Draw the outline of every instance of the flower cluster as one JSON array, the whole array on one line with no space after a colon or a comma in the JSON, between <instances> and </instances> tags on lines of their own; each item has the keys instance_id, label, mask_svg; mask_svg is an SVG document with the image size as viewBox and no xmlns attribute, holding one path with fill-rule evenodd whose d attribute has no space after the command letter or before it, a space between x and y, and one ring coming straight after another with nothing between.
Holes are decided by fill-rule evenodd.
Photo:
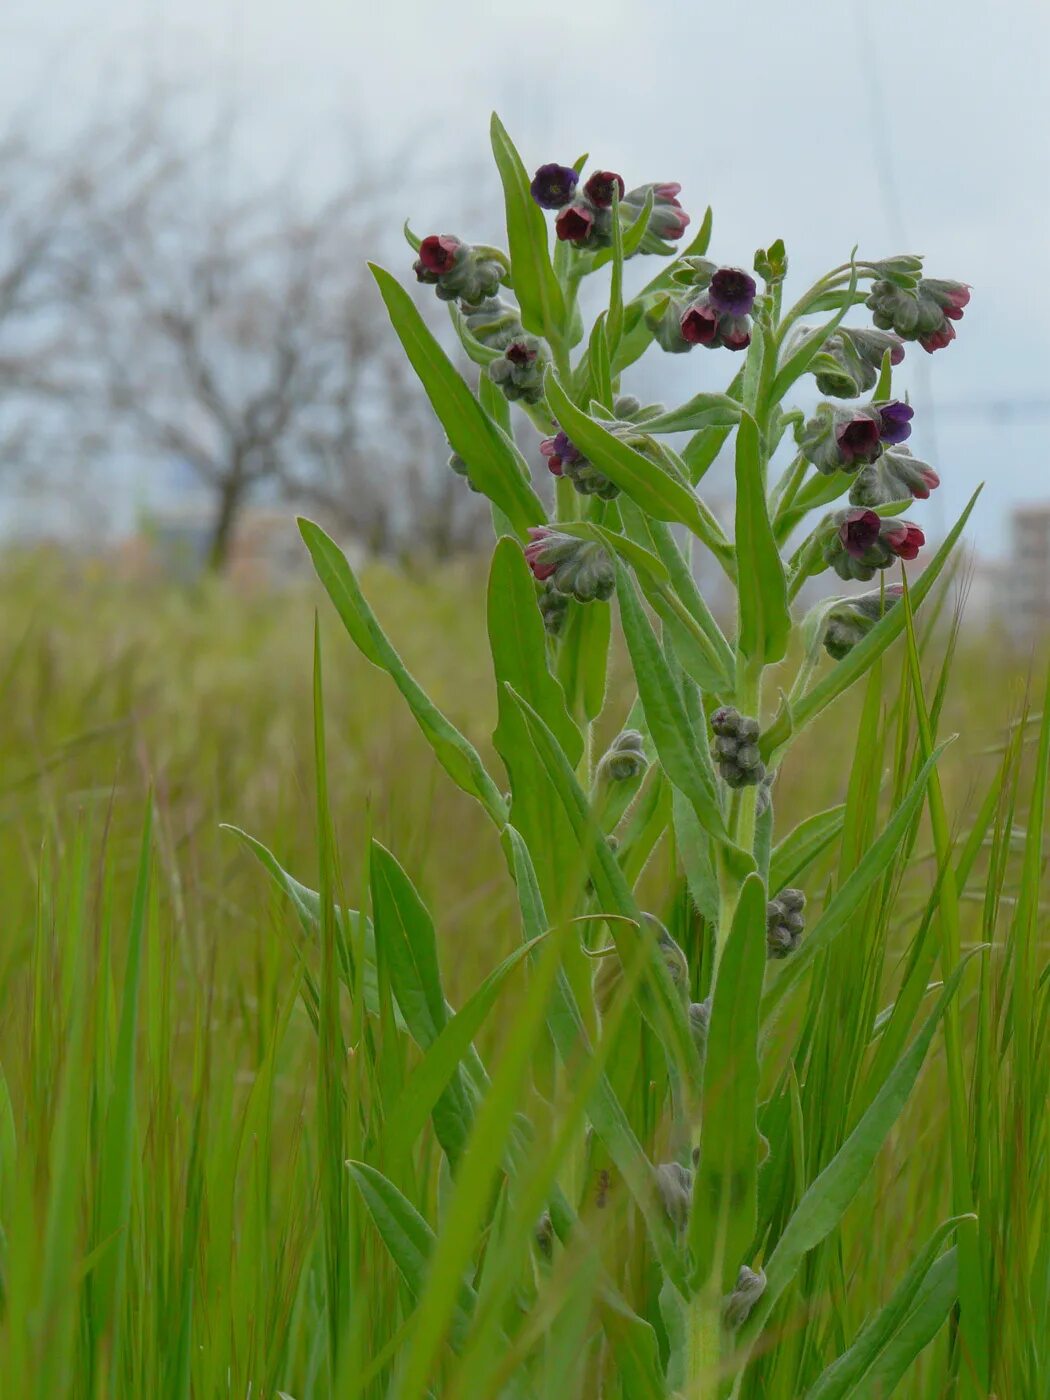
<instances>
[{"instance_id":1,"label":"flower cluster","mask_svg":"<svg viewBox=\"0 0 1050 1400\"><path fill-rule=\"evenodd\" d=\"M545 342L534 336L523 333L505 347L501 356L491 362L487 371L492 380L498 385L507 399L513 401L521 400L530 404L538 403L543 395L543 383L545 370L549 360L549 353Z\"/></svg>"},{"instance_id":2,"label":"flower cluster","mask_svg":"<svg viewBox=\"0 0 1050 1400\"><path fill-rule=\"evenodd\" d=\"M538 582L550 582L559 593L575 597L581 603L609 599L615 587L615 574L611 558L602 545L546 527L532 527L529 531L530 542L525 549L526 561Z\"/></svg>"},{"instance_id":3,"label":"flower cluster","mask_svg":"<svg viewBox=\"0 0 1050 1400\"><path fill-rule=\"evenodd\" d=\"M966 284L948 280L923 278L910 287L891 280L879 280L873 284L866 304L872 311L875 325L884 331L892 330L903 339L917 341L928 354L947 346L956 337L953 322L961 320L970 299L970 290Z\"/></svg>"},{"instance_id":4,"label":"flower cluster","mask_svg":"<svg viewBox=\"0 0 1050 1400\"><path fill-rule=\"evenodd\" d=\"M541 208L559 211L555 220L555 232L558 239L582 249L597 250L611 246L613 239L613 206L619 204L622 222L631 225L640 216L652 191L652 208L644 234L638 248L639 252L673 252L665 245L682 237L690 217L682 210L677 198L680 188L677 183L646 184L626 194L623 178L614 171L600 170L592 173L580 190L578 172L573 168L549 162L538 169L530 186L532 197Z\"/></svg>"},{"instance_id":5,"label":"flower cluster","mask_svg":"<svg viewBox=\"0 0 1050 1400\"><path fill-rule=\"evenodd\" d=\"M746 349L751 339L751 315L758 287L753 277L740 267L721 267L703 258L685 259L674 280L680 284L686 284L692 289L688 298L663 296L652 305L647 314L647 321L658 344L670 353L683 353L698 345L711 349L722 347L735 351Z\"/></svg>"},{"instance_id":6,"label":"flower cluster","mask_svg":"<svg viewBox=\"0 0 1050 1400\"><path fill-rule=\"evenodd\" d=\"M939 475L932 467L912 455L907 447L901 446L885 450L874 463L863 467L856 475L848 497L852 504L872 508L913 497L924 501L940 483Z\"/></svg>"},{"instance_id":7,"label":"flower cluster","mask_svg":"<svg viewBox=\"0 0 1050 1400\"><path fill-rule=\"evenodd\" d=\"M759 753L758 742L760 728L756 719L743 716L738 710L730 706L724 706L714 711L710 717L710 724L715 737L711 749L721 776L728 786L735 789L760 784L765 776L766 770Z\"/></svg>"},{"instance_id":8,"label":"flower cluster","mask_svg":"<svg viewBox=\"0 0 1050 1400\"><path fill-rule=\"evenodd\" d=\"M475 248L452 235L428 235L421 241L414 269L418 281L435 287L435 294L443 301L460 300L471 306L495 296L505 271L500 262L490 256L490 250Z\"/></svg>"},{"instance_id":9,"label":"flower cluster","mask_svg":"<svg viewBox=\"0 0 1050 1400\"><path fill-rule=\"evenodd\" d=\"M803 891L793 888L783 888L767 905L766 932L767 954L770 959L784 959L799 946L805 926L804 912L806 901Z\"/></svg>"},{"instance_id":10,"label":"flower cluster","mask_svg":"<svg viewBox=\"0 0 1050 1400\"><path fill-rule=\"evenodd\" d=\"M552 475L570 480L576 491L582 495L595 495L604 500L611 500L619 494L619 487L593 465L574 445L563 431L559 430L556 434L541 441L540 450Z\"/></svg>"},{"instance_id":11,"label":"flower cluster","mask_svg":"<svg viewBox=\"0 0 1050 1400\"><path fill-rule=\"evenodd\" d=\"M887 568L896 558L914 560L925 541L924 533L917 525L892 517L883 519L874 510L857 508L837 512L831 519L831 531L824 545L824 559L842 579L870 580L876 571Z\"/></svg>"},{"instance_id":12,"label":"flower cluster","mask_svg":"<svg viewBox=\"0 0 1050 1400\"><path fill-rule=\"evenodd\" d=\"M806 424L799 438L799 445L802 456L821 472L829 475L837 471L855 471L863 465L873 463L882 453L886 444L901 444L910 434L914 410L907 404L897 399L850 409L824 403Z\"/></svg>"},{"instance_id":13,"label":"flower cluster","mask_svg":"<svg viewBox=\"0 0 1050 1400\"><path fill-rule=\"evenodd\" d=\"M905 357L905 348L901 338L881 330L840 327L825 343L813 362L812 368L819 392L830 397L853 398L875 389L885 354L889 353L891 366L899 365ZM808 328L801 328L799 339L809 334Z\"/></svg>"},{"instance_id":14,"label":"flower cluster","mask_svg":"<svg viewBox=\"0 0 1050 1400\"><path fill-rule=\"evenodd\" d=\"M839 599L827 613L823 638L824 647L833 659L841 660L865 637L886 612L898 603L903 594L902 585L890 585L864 594Z\"/></svg>"},{"instance_id":15,"label":"flower cluster","mask_svg":"<svg viewBox=\"0 0 1050 1400\"><path fill-rule=\"evenodd\" d=\"M755 1271L746 1266L742 1265L739 1270L735 1288L723 1301L723 1320L727 1328L736 1329L743 1325L765 1290L767 1281L764 1271Z\"/></svg>"},{"instance_id":16,"label":"flower cluster","mask_svg":"<svg viewBox=\"0 0 1050 1400\"><path fill-rule=\"evenodd\" d=\"M600 778L615 782L629 781L642 776L648 768L648 759L645 752L643 735L638 730L629 729L620 733L614 740L598 765L598 774Z\"/></svg>"}]
</instances>

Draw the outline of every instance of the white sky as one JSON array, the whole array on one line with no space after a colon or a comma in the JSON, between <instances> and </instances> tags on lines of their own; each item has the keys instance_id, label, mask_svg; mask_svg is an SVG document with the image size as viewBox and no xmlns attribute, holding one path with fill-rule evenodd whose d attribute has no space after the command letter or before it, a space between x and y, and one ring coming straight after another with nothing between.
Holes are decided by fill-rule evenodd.
<instances>
[{"instance_id":1,"label":"white sky","mask_svg":"<svg viewBox=\"0 0 1050 1400\"><path fill-rule=\"evenodd\" d=\"M402 204L417 230L459 228L467 177L479 172L475 211L497 192L486 169L488 112L497 107L529 166L590 151L596 163L622 171L629 185L654 178L679 180L690 213L714 205L714 257L747 264L756 246L784 237L797 289L860 242L864 254L922 251L930 274L969 280L975 289L955 345L932 357L910 350L897 388L909 389L918 409L913 448L936 465L944 486L915 516L936 531L952 518L979 479L988 481L978 527L983 547L999 547L1008 510L1018 502L1048 498L1050 259L1050 7L1042 0L1016 0L996 6L977 0L800 0L526 0L46 0L0 0L0 113L47 72L43 88L57 118L66 122L120 71L143 80L192 65L221 99L239 95L248 114L239 133L241 158L254 165L290 155L323 171L349 132L379 155L412 146L423 168L450 171L449 183L406 184ZM709 386L730 366L698 351L675 365L673 398ZM647 369L646 379L670 367L669 357Z\"/></svg>"}]
</instances>

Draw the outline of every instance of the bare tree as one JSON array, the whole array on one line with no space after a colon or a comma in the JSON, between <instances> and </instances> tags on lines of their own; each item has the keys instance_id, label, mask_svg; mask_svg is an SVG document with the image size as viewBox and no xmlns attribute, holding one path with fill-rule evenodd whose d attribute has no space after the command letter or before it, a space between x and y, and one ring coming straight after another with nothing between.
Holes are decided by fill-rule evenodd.
<instances>
[{"instance_id":1,"label":"bare tree","mask_svg":"<svg viewBox=\"0 0 1050 1400\"><path fill-rule=\"evenodd\" d=\"M445 466L447 448L417 393L409 391L405 369L364 265L362 249L376 246L380 224L390 222L379 184L361 173L333 195L311 201L288 180L247 188L243 171L231 169L221 134L193 138L156 102L125 125L122 158L79 184L81 246L67 279L72 321L66 341L85 434L111 449L116 425L129 449L154 462L175 459L191 468L213 502L209 550L212 565L223 566L241 509L261 489L316 506L336 525L378 550L395 550L424 534L424 543L443 552L474 541L481 512Z\"/></svg>"}]
</instances>

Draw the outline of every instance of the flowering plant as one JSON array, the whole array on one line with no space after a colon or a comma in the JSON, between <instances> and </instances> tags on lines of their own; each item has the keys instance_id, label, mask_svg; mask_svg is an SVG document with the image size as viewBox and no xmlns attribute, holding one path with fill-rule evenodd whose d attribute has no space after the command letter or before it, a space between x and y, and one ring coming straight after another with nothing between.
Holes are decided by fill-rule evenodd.
<instances>
[{"instance_id":1,"label":"flowering plant","mask_svg":"<svg viewBox=\"0 0 1050 1400\"><path fill-rule=\"evenodd\" d=\"M799 1118L798 1087L765 1060L773 1022L892 869L936 780L932 732L918 696L921 748L895 811L834 892L808 891L820 914L807 928L805 876L843 831L843 808L814 814L791 832L776 831L776 779L797 740L903 636L913 650L912 619L941 575L974 501L912 582L884 582L925 548L925 532L900 514L940 483L905 447L914 414L892 383L911 343L930 353L949 344L970 297L964 284L925 278L920 257L851 258L788 303L783 243L756 252L751 269L709 258L711 210L693 225L674 182L629 183L616 172L545 162L531 177L497 118L491 136L506 201L507 253L443 234L411 239L417 278L447 303L456 335L481 375L476 393L445 352L396 276L372 269L392 324L448 437L454 468L490 502L496 540L487 599L503 779L423 692L380 627L346 558L313 522L300 524L319 576L359 651L394 680L447 773L493 820L517 896L523 945L457 1014L445 1003L432 923L406 872L382 846L371 850L371 913L348 916L340 935L381 1035L412 1037L423 1056L397 1152L349 1166L362 1200L404 1278L414 1322L397 1394L419 1396L443 1369L452 1395L539 1394L541 1337L528 1320L570 1307L585 1276L604 1341L591 1381L609 1395L756 1395L787 1319L778 1311L811 1253L832 1236L892 1129L960 980L961 960L949 958L936 1002L916 1030L916 1001L897 1013L856 1118L816 1125ZM905 1371L930 1331L904 1325L920 1295L935 1326L961 1296L942 1263L945 1238L957 1231L961 1265L971 1244L963 1185L955 1214L916 1262L897 1295L807 1392L830 1397ZM726 378L673 407L640 404L621 381L651 348L680 355L704 347L696 370ZM529 990L491 1080L471 1042L511 966L530 967ZM438 1234L405 1196L406 1171L429 1116L447 1165ZM723 449L733 452L734 519L723 523L701 496L705 475ZM829 568L842 579L881 580L874 592L833 597L797 616L802 585ZM696 554L708 555L733 587L736 617L724 626L695 582ZM626 706L605 685L615 611L637 688ZM661 843L670 855L659 918L640 904L651 856ZM606 272L608 301L588 331L580 314L580 284ZM519 1093L535 1058L535 1089L556 1112L518 1114ZM810 375L828 397L809 418L788 401ZM624 292L628 262L665 260L633 297ZM972 1355L980 1355L979 1316L964 1297L960 1326ZM806 1172L802 1133L823 1135L819 1173ZM616 1230L598 1240L594 1220L616 1200ZM539 434L522 449L511 407ZM871 308L874 326L844 324L861 307ZM534 1268L521 1270L525 1238L534 1238Z\"/></svg>"}]
</instances>

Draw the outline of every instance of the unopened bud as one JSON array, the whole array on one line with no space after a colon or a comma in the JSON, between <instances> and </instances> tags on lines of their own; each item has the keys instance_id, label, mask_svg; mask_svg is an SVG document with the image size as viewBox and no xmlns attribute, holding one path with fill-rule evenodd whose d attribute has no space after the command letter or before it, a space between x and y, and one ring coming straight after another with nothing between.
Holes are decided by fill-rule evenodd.
<instances>
[{"instance_id":1,"label":"unopened bud","mask_svg":"<svg viewBox=\"0 0 1050 1400\"><path fill-rule=\"evenodd\" d=\"M905 287L887 279L874 282L866 303L872 311L875 325L884 330L892 330L906 340L916 340L928 352L943 348L955 338L954 321L961 319L970 298L970 291L966 284L940 279L922 279L913 287Z\"/></svg>"},{"instance_id":2,"label":"unopened bud","mask_svg":"<svg viewBox=\"0 0 1050 1400\"><path fill-rule=\"evenodd\" d=\"M573 596L581 603L609 599L615 587L615 573L612 561L606 549L596 542L580 539L546 527L533 527L529 529L530 542L525 549L525 557L534 576L540 582L549 581L560 593Z\"/></svg>"},{"instance_id":3,"label":"unopened bud","mask_svg":"<svg viewBox=\"0 0 1050 1400\"><path fill-rule=\"evenodd\" d=\"M715 738L710 749L721 776L728 786L735 789L760 784L765 776L766 770L759 753L758 743L760 728L757 720L743 716L736 708L726 706L715 710L709 718Z\"/></svg>"},{"instance_id":4,"label":"unopened bud","mask_svg":"<svg viewBox=\"0 0 1050 1400\"><path fill-rule=\"evenodd\" d=\"M556 637L560 635L564 627L570 603L570 599L548 582L541 589L538 600L538 605L546 632L551 636Z\"/></svg>"},{"instance_id":5,"label":"unopened bud","mask_svg":"<svg viewBox=\"0 0 1050 1400\"><path fill-rule=\"evenodd\" d=\"M448 465L453 472L465 480L471 491L478 493L479 489L470 479L466 462L460 455L453 450L448 459Z\"/></svg>"},{"instance_id":6,"label":"unopened bud","mask_svg":"<svg viewBox=\"0 0 1050 1400\"><path fill-rule=\"evenodd\" d=\"M852 504L871 508L910 498L925 500L940 484L940 477L933 468L912 455L906 445L885 450L874 463L863 468L854 480L849 496Z\"/></svg>"},{"instance_id":7,"label":"unopened bud","mask_svg":"<svg viewBox=\"0 0 1050 1400\"><path fill-rule=\"evenodd\" d=\"M768 287L784 280L788 269L788 261L783 240L778 238L768 249L758 249L755 254L754 263L754 270L766 283Z\"/></svg>"},{"instance_id":8,"label":"unopened bud","mask_svg":"<svg viewBox=\"0 0 1050 1400\"><path fill-rule=\"evenodd\" d=\"M582 495L597 495L600 499L611 500L619 494L620 488L607 477L577 449L562 430L552 437L544 439L540 444L540 451L547 461L548 468L552 475L570 480L578 493Z\"/></svg>"},{"instance_id":9,"label":"unopened bud","mask_svg":"<svg viewBox=\"0 0 1050 1400\"><path fill-rule=\"evenodd\" d=\"M691 1003L688 1010L690 1029L698 1052L702 1061L706 1054L710 1023L712 1000L710 996L703 1001Z\"/></svg>"},{"instance_id":10,"label":"unopened bud","mask_svg":"<svg viewBox=\"0 0 1050 1400\"><path fill-rule=\"evenodd\" d=\"M803 891L792 888L784 888L767 905L767 954L772 959L782 959L795 950L800 942L805 925L804 912L806 901Z\"/></svg>"},{"instance_id":11,"label":"unopened bud","mask_svg":"<svg viewBox=\"0 0 1050 1400\"><path fill-rule=\"evenodd\" d=\"M723 1301L723 1320L726 1327L734 1331L744 1324L766 1288L766 1277L763 1271L754 1271L746 1266L741 1266L734 1290Z\"/></svg>"},{"instance_id":12,"label":"unopened bud","mask_svg":"<svg viewBox=\"0 0 1050 1400\"><path fill-rule=\"evenodd\" d=\"M533 1234L534 1242L538 1252L545 1260L550 1260L553 1255L554 1233L552 1221L548 1211L544 1211L536 1222Z\"/></svg>"},{"instance_id":13,"label":"unopened bud","mask_svg":"<svg viewBox=\"0 0 1050 1400\"><path fill-rule=\"evenodd\" d=\"M893 584L864 594L840 599L827 613L823 638L824 647L833 659L841 660L862 640L886 612L898 603L903 594L902 586Z\"/></svg>"},{"instance_id":14,"label":"unopened bud","mask_svg":"<svg viewBox=\"0 0 1050 1400\"><path fill-rule=\"evenodd\" d=\"M525 334L515 339L505 348L502 356L491 363L487 371L491 378L500 388L509 401L521 400L531 404L539 402L543 395L543 378L549 355L545 343L536 337Z\"/></svg>"},{"instance_id":15,"label":"unopened bud","mask_svg":"<svg viewBox=\"0 0 1050 1400\"><path fill-rule=\"evenodd\" d=\"M682 186L675 182L658 182L640 186L626 194L621 201L621 209L629 219L638 217L645 204L651 189L653 196L653 205L646 230L639 245L638 252L644 254L665 254L670 251L664 244L675 242L682 237L690 222L689 216L682 208L677 197Z\"/></svg>"},{"instance_id":16,"label":"unopened bud","mask_svg":"<svg viewBox=\"0 0 1050 1400\"><path fill-rule=\"evenodd\" d=\"M617 736L599 764L598 769L599 776L609 781L618 782L631 780L642 776L648 768L648 760L645 753L643 735L635 730L626 730Z\"/></svg>"},{"instance_id":17,"label":"unopened bud","mask_svg":"<svg viewBox=\"0 0 1050 1400\"><path fill-rule=\"evenodd\" d=\"M656 1167L656 1183L665 1211L675 1230L680 1231L685 1228L688 1221L692 1190L692 1171L676 1162L667 1162Z\"/></svg>"},{"instance_id":18,"label":"unopened bud","mask_svg":"<svg viewBox=\"0 0 1050 1400\"><path fill-rule=\"evenodd\" d=\"M897 365L904 359L905 351L903 342L897 336L878 330L839 327L826 342L812 364L818 390L823 394L839 398L854 398L876 387L884 356L889 351L892 365Z\"/></svg>"}]
</instances>

